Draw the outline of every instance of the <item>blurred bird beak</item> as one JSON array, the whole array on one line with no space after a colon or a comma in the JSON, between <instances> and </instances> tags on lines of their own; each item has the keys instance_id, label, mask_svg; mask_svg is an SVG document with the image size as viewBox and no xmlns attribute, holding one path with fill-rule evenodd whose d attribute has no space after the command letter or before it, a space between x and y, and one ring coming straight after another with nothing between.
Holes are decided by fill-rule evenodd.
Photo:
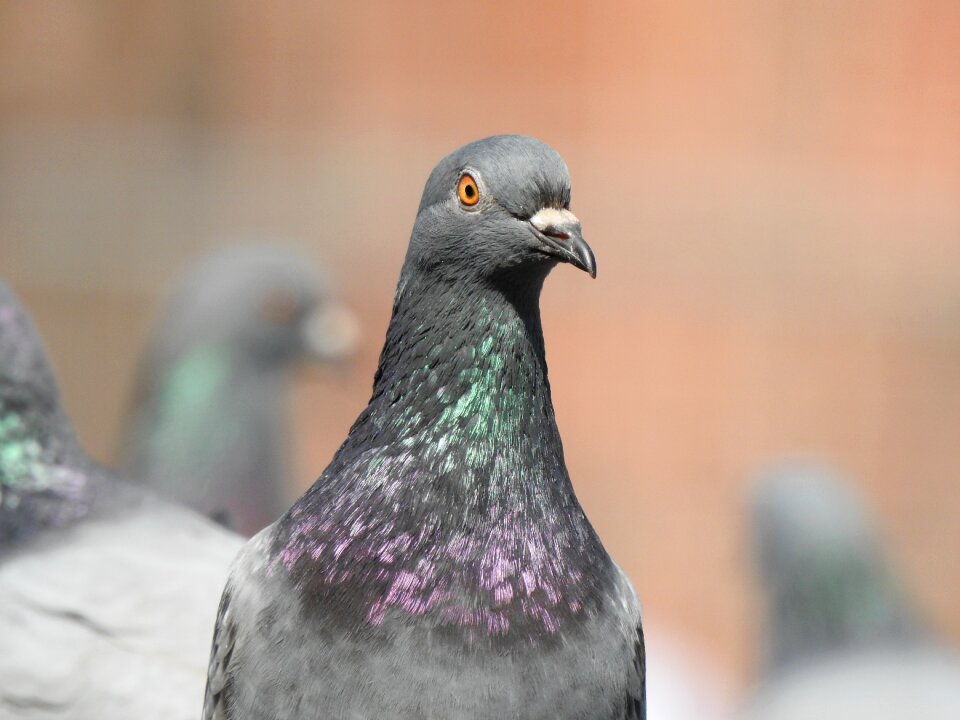
<instances>
[{"instance_id":1,"label":"blurred bird beak","mask_svg":"<svg viewBox=\"0 0 960 720\"><path fill-rule=\"evenodd\" d=\"M596 278L596 261L593 252L582 236L580 220L567 209L543 208L528 220L543 246L542 250L564 262L568 262L585 271L592 277Z\"/></svg>"},{"instance_id":2,"label":"blurred bird beak","mask_svg":"<svg viewBox=\"0 0 960 720\"><path fill-rule=\"evenodd\" d=\"M341 305L332 302L320 306L303 320L300 327L301 339L306 352L320 361L336 361L346 359L355 351L360 336L359 325L353 313Z\"/></svg>"}]
</instances>

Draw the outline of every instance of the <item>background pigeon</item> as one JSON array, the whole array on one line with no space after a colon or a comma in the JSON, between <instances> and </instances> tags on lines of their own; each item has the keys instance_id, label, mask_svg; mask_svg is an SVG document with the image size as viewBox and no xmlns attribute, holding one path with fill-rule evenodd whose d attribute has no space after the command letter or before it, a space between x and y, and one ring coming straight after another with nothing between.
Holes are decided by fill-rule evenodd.
<instances>
[{"instance_id":1,"label":"background pigeon","mask_svg":"<svg viewBox=\"0 0 960 720\"><path fill-rule=\"evenodd\" d=\"M810 463L797 462L777 468L761 480L752 503L755 549L766 600L765 641L760 686L746 716L758 719L817 718L821 720L899 718L960 718L960 658L934 643L918 621L884 557L873 523L851 490L832 472Z\"/></svg>"},{"instance_id":2,"label":"background pigeon","mask_svg":"<svg viewBox=\"0 0 960 720\"><path fill-rule=\"evenodd\" d=\"M279 517L295 495L288 482L285 422L286 373L294 363L307 357L324 360L342 360L352 351L357 335L354 317L334 300L328 284L309 271L307 263L276 246L245 246L216 251L196 264L176 287L143 359L121 449L126 469L165 496L199 510L246 535L252 534Z\"/></svg>"},{"instance_id":3,"label":"background pigeon","mask_svg":"<svg viewBox=\"0 0 960 720\"><path fill-rule=\"evenodd\" d=\"M11 719L127 720L131 718L177 720L195 718L200 706L217 599L241 539L188 510L179 509L113 477L88 459L77 443L62 408L53 374L34 329L10 291L0 282L0 718Z\"/></svg>"},{"instance_id":4,"label":"background pigeon","mask_svg":"<svg viewBox=\"0 0 960 720\"><path fill-rule=\"evenodd\" d=\"M222 599L211 658L204 718L217 718L497 718L644 718L644 653L638 600L627 578L608 556L577 501L568 476L550 395L539 310L541 284L556 262L569 262L593 275L596 262L569 207L568 169L555 151L530 137L498 136L470 144L445 157L431 173L421 201L370 400L328 468L284 517L249 541L234 565Z\"/></svg>"}]
</instances>

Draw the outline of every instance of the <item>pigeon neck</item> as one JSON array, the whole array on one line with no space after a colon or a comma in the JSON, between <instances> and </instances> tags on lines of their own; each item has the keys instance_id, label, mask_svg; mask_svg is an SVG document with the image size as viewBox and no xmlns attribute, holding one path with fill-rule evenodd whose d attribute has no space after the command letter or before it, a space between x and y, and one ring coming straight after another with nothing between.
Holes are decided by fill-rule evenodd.
<instances>
[{"instance_id":1,"label":"pigeon neck","mask_svg":"<svg viewBox=\"0 0 960 720\"><path fill-rule=\"evenodd\" d=\"M923 631L880 558L873 554L866 556L860 553L853 557L837 555L789 571L785 568L768 582L767 614L768 640L765 660L768 672L773 673L810 660L815 660L835 653L862 650L912 642L922 638Z\"/></svg>"},{"instance_id":2,"label":"pigeon neck","mask_svg":"<svg viewBox=\"0 0 960 720\"><path fill-rule=\"evenodd\" d=\"M149 405L142 415L151 424L139 430L144 433L144 456L138 460L146 465L139 473L151 478L156 473L173 476L193 484L197 475L212 472L202 464L209 458L225 451L231 444L224 439L236 434L239 418L260 409L258 402L231 403L232 397L249 387L249 382L236 382L236 364L229 349L218 344L193 347L164 366L156 379L146 378L145 383L156 383L156 394L148 392Z\"/></svg>"},{"instance_id":3,"label":"pigeon neck","mask_svg":"<svg viewBox=\"0 0 960 720\"><path fill-rule=\"evenodd\" d=\"M370 402L328 468L308 492L277 524L273 537L276 563L285 567L303 597L324 597L324 615L378 626L390 617L430 616L441 625L490 636L534 639L553 635L575 616L597 612L605 597L601 589L614 569L575 497L567 472L550 397L537 302L540 286L436 286L415 277L402 280ZM350 592L330 590L349 584Z\"/></svg>"},{"instance_id":4,"label":"pigeon neck","mask_svg":"<svg viewBox=\"0 0 960 720\"><path fill-rule=\"evenodd\" d=\"M494 464L515 483L520 475L510 475L509 466L528 476L523 481L566 479L561 442L552 406L539 308L542 279L534 283L506 282L501 288L484 283L447 285L415 277L401 283L366 416L377 419L375 437L360 433L365 447L373 440L394 450L418 453L435 476L459 474L472 485L486 485Z\"/></svg>"},{"instance_id":5,"label":"pigeon neck","mask_svg":"<svg viewBox=\"0 0 960 720\"><path fill-rule=\"evenodd\" d=\"M18 539L43 528L63 525L84 514L94 493L88 470L91 465L78 446L66 418L58 407L50 407L35 398L26 398L8 388L0 399L0 541Z\"/></svg>"},{"instance_id":6,"label":"pigeon neck","mask_svg":"<svg viewBox=\"0 0 960 720\"><path fill-rule=\"evenodd\" d=\"M287 474L284 452L283 367L277 364L260 364L234 348L217 343L194 348L173 361L154 381L158 389L136 413L140 424L132 428L128 451L132 472L163 496L219 518L238 531L251 535L277 518L289 505L284 488Z\"/></svg>"}]
</instances>

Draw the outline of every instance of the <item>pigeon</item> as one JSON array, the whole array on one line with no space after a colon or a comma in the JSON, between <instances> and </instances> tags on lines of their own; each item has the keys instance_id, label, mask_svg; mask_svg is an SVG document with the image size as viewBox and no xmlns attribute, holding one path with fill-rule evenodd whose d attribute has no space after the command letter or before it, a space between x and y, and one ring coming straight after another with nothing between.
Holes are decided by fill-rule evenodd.
<instances>
[{"instance_id":1,"label":"pigeon","mask_svg":"<svg viewBox=\"0 0 960 720\"><path fill-rule=\"evenodd\" d=\"M568 168L555 150L527 136L495 136L463 146L440 161L426 182L399 282L371 398L326 470L282 518L248 541L234 563L222 597L211 654L203 717L207 720L392 718L601 720L645 717L645 661L639 602L630 582L608 555L577 500L567 472L548 382L538 301L544 280L556 263L569 263L595 277L596 261L571 210Z\"/></svg>"},{"instance_id":2,"label":"pigeon","mask_svg":"<svg viewBox=\"0 0 960 720\"><path fill-rule=\"evenodd\" d=\"M752 518L756 553L766 601L765 636L760 683L744 715L754 720L820 719L879 720L887 718L960 718L960 656L937 642L906 596L885 557L873 521L850 488L832 470L809 461L793 461L777 467L763 477L753 497Z\"/></svg>"},{"instance_id":3,"label":"pigeon","mask_svg":"<svg viewBox=\"0 0 960 720\"><path fill-rule=\"evenodd\" d=\"M308 270L307 263L283 249L267 245L241 245L215 251L194 265L175 289L142 361L121 445L121 467L165 497L196 509L248 537L279 517L295 497L288 483L284 398L288 371L299 360L343 361L351 352L357 339L357 325L352 315L334 299L329 283Z\"/></svg>"},{"instance_id":4,"label":"pigeon","mask_svg":"<svg viewBox=\"0 0 960 720\"><path fill-rule=\"evenodd\" d=\"M173 506L97 465L82 450L61 405L54 376L40 340L18 301L4 284L0 283L0 716L6 720L142 720L195 720L203 699L209 644L220 594L231 562L244 540L190 510Z\"/></svg>"}]
</instances>

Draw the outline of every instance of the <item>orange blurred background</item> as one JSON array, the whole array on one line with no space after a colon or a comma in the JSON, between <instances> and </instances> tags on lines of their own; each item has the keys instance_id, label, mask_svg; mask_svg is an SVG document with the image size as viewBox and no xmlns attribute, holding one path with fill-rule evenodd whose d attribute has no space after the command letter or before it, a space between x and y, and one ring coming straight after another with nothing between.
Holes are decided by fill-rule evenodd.
<instances>
[{"instance_id":1,"label":"orange blurred background","mask_svg":"<svg viewBox=\"0 0 960 720\"><path fill-rule=\"evenodd\" d=\"M554 396L570 470L583 503L608 547L635 582L651 622L670 627L746 682L754 669L758 606L745 548L743 496L753 472L783 454L812 453L846 470L879 514L893 554L923 609L954 639L960 639L960 150L960 5L952 0L813 2L794 0L551 3L215 2L208 0L92 0L83 4L35 0L0 4L0 273L26 299L54 356L69 411L92 454L110 460L139 350L170 281L198 252L240 237L278 237L327 268L364 323L363 349L347 375L332 369L298 376L292 409L298 482L305 487L319 474L367 399L396 281L423 183L436 160L465 141L500 132L528 133L551 143L567 159L573 178L573 206L598 257L598 280L561 266L547 283L542 302Z\"/></svg>"}]
</instances>

